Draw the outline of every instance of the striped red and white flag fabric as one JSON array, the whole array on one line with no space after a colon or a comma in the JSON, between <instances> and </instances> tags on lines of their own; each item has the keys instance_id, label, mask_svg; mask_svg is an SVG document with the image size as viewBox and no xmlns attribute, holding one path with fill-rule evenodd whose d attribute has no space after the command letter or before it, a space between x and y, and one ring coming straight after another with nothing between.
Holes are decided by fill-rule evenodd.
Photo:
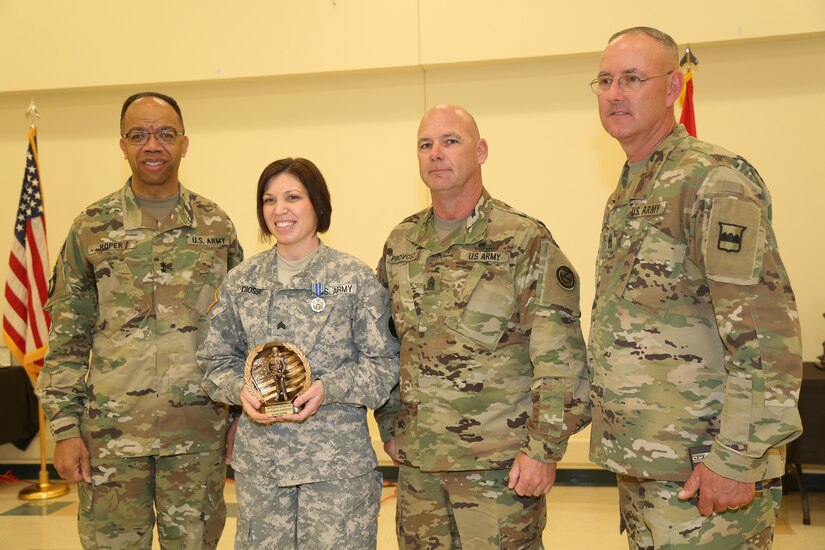
<instances>
[{"instance_id":1,"label":"striped red and white flag fabric","mask_svg":"<svg viewBox=\"0 0 825 550\"><path fill-rule=\"evenodd\" d=\"M43 193L39 169L36 126L29 129L27 157L18 209L14 225L14 229L5 288L5 308L3 314L3 338L10 351L26 370L34 384L40 371L48 346L49 329L51 322L49 315L43 308L48 294L48 273L49 265Z\"/></svg>"}]
</instances>

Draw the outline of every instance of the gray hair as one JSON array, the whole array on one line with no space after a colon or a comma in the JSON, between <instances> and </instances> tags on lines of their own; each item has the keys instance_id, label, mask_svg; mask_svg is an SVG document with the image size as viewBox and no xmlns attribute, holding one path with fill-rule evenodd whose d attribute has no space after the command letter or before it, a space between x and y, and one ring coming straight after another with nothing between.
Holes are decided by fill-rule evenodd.
<instances>
[{"instance_id":1,"label":"gray hair","mask_svg":"<svg viewBox=\"0 0 825 550\"><path fill-rule=\"evenodd\" d=\"M643 26L638 26L619 31L610 37L608 44L623 35L628 34L643 34L648 36L658 42L662 47L668 59L674 68L679 67L679 52L677 44L671 36L657 29Z\"/></svg>"}]
</instances>

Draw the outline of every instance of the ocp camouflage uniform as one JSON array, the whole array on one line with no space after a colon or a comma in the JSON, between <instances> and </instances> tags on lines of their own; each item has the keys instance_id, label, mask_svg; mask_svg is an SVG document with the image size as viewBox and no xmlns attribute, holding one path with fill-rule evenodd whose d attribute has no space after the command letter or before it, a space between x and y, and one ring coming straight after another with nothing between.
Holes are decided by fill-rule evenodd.
<instances>
[{"instance_id":1,"label":"ocp camouflage uniform","mask_svg":"<svg viewBox=\"0 0 825 550\"><path fill-rule=\"evenodd\" d=\"M634 485L652 480L683 483L691 474L689 447L711 445L704 464L719 475L745 482L776 479L784 473L784 445L802 433L797 407L801 373L801 350L799 320L793 292L779 255L771 223L771 196L755 169L742 158L689 136L680 125L652 153L640 175L623 178L607 203L601 237L589 348L594 413L591 443L591 459ZM671 506L675 519L664 530L681 533L685 544L707 544L711 539L732 548L731 539L721 542L720 536L739 535L739 542L772 526L778 506L771 503L771 489L749 507L771 510L749 524L747 509L723 514L724 527L700 517L695 506L688 505L691 517ZM623 508L623 518L631 532L645 521ZM637 509L656 508L650 489L647 503Z\"/></svg>"},{"instance_id":2,"label":"ocp camouflage uniform","mask_svg":"<svg viewBox=\"0 0 825 550\"><path fill-rule=\"evenodd\" d=\"M428 533L445 532L444 521L423 507L404 510L407 490L427 483L427 479L404 482L404 476L435 472L441 483L489 489L486 496L534 516L516 532L503 531L485 543L493 547L511 547L521 540L540 545L544 518L544 497L519 497L506 487L507 473L519 451L548 464L562 459L569 436L588 423L590 416L584 342L580 331L579 281L571 265L543 224L496 200L484 190L474 210L463 226L442 241L434 232L431 207L402 221L388 237L378 271L380 281L389 288L395 328L400 340L401 379L388 404L376 413L383 440L396 439L401 468L398 523L400 543L415 547L428 545ZM480 507L483 503L467 499L452 503L454 510ZM469 540L474 533L455 533L451 543L447 526L447 545Z\"/></svg>"},{"instance_id":3,"label":"ocp camouflage uniform","mask_svg":"<svg viewBox=\"0 0 825 550\"><path fill-rule=\"evenodd\" d=\"M128 182L124 187L91 205L75 219L56 264L46 307L52 318L50 350L36 388L55 441L81 436L90 453L93 484L80 483L79 526L84 547L127 546L146 547L151 544L153 518L152 499L156 498L160 536L166 547L215 547L226 516L222 493L225 473L223 462L228 407L212 402L200 388L202 373L195 363L195 351L205 332L207 310L227 270L241 261L243 254L231 221L216 204L180 186L180 201L168 219L159 221L140 208ZM175 465L167 478L152 478L152 468L166 463ZM157 484L154 495L149 483Z\"/></svg>"},{"instance_id":4,"label":"ocp camouflage uniform","mask_svg":"<svg viewBox=\"0 0 825 550\"><path fill-rule=\"evenodd\" d=\"M237 548L375 548L381 480L366 421L366 409L382 406L398 379L397 341L389 334L389 299L370 268L356 258L321 245L302 272L292 277L288 286L278 282L277 245L243 263L229 275L219 292L219 300L212 310L210 330L196 357L205 371L204 388L211 397L223 403L239 404L244 381L244 365L248 354L259 345L274 341L294 343L309 359L312 377L324 383L324 401L316 413L300 423L285 422L261 426L242 416L234 446L233 467L236 472L238 505ZM320 312L310 306L317 293L325 302Z\"/></svg>"}]
</instances>

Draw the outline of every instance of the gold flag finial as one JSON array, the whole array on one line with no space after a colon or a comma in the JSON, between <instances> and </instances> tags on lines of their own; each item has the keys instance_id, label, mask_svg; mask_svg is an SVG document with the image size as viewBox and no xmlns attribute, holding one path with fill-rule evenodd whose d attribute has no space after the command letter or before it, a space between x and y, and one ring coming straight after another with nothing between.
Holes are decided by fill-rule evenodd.
<instances>
[{"instance_id":1,"label":"gold flag finial","mask_svg":"<svg viewBox=\"0 0 825 550\"><path fill-rule=\"evenodd\" d=\"M30 126L31 128L35 128L37 125L37 120L40 116L36 106L33 98L32 97L30 104L26 113L26 117L29 118Z\"/></svg>"}]
</instances>

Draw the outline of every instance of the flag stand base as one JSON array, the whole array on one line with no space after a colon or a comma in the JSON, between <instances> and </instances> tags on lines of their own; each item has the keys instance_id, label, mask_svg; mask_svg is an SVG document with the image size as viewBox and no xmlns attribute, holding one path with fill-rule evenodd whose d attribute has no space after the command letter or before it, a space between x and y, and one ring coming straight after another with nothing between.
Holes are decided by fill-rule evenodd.
<instances>
[{"instance_id":1,"label":"flag stand base","mask_svg":"<svg viewBox=\"0 0 825 550\"><path fill-rule=\"evenodd\" d=\"M69 486L61 482L51 483L49 473L46 466L46 450L45 433L46 425L42 405L39 409L39 432L38 436L40 449L40 469L38 475L38 483L29 486L21 490L18 494L18 499L27 501L52 499L69 493ZM32 386L37 379L32 377Z\"/></svg>"},{"instance_id":2,"label":"flag stand base","mask_svg":"<svg viewBox=\"0 0 825 550\"><path fill-rule=\"evenodd\" d=\"M69 488L67 484L61 482L51 483L48 476L48 472L40 472L40 476L39 482L23 489L18 494L19 500L45 500L55 498L69 493Z\"/></svg>"}]
</instances>

